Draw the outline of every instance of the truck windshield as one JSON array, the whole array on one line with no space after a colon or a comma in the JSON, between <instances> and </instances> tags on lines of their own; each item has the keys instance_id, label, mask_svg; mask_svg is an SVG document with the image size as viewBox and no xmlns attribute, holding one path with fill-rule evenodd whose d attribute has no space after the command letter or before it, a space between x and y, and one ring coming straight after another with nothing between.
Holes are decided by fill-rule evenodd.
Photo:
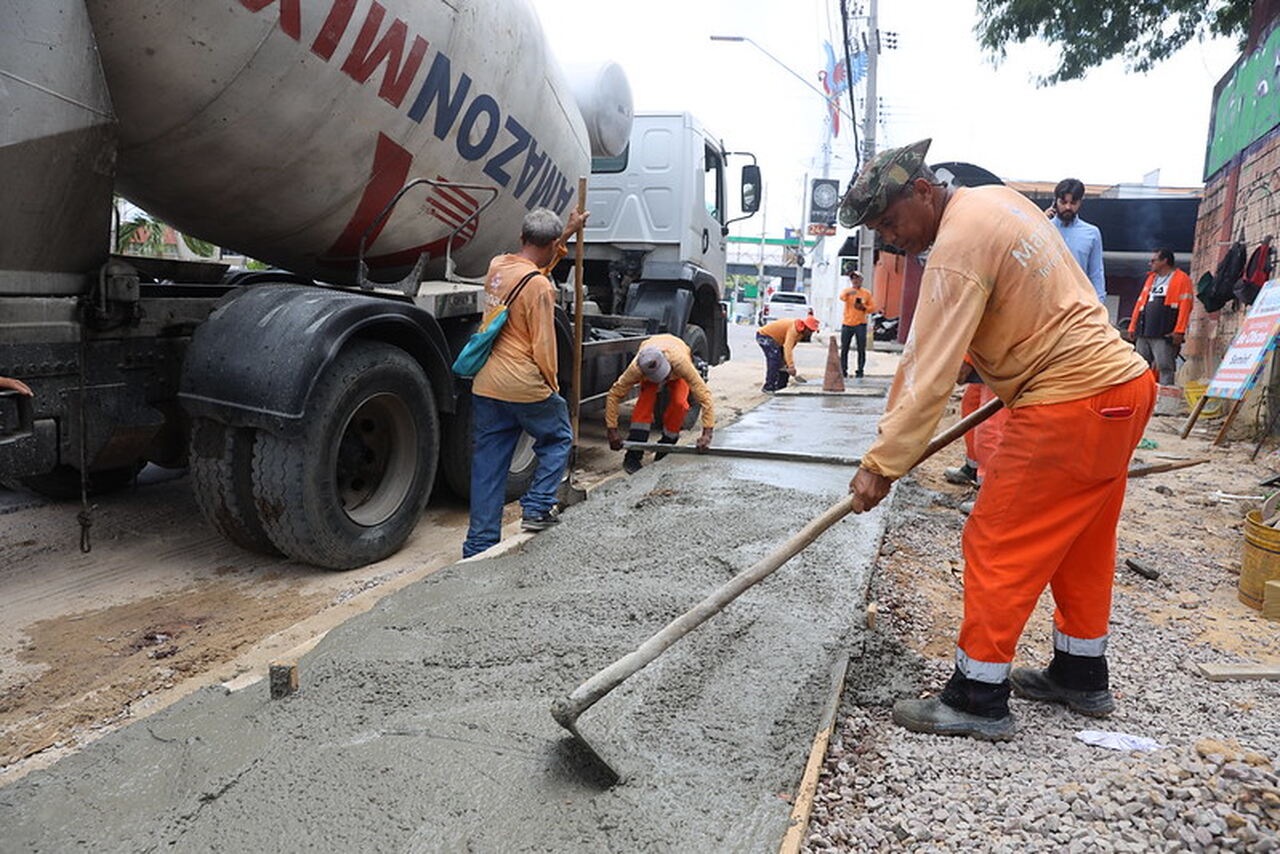
<instances>
[{"instance_id":1,"label":"truck windshield","mask_svg":"<svg viewBox=\"0 0 1280 854\"><path fill-rule=\"evenodd\" d=\"M628 165L629 149L629 144L621 154L612 157L606 156L592 157L591 172L599 174L620 173L625 171Z\"/></svg>"}]
</instances>

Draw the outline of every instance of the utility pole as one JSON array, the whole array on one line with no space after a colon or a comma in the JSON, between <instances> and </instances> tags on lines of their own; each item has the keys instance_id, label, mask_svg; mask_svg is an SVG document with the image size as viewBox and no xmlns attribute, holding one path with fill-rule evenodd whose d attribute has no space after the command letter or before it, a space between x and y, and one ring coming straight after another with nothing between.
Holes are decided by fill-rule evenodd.
<instances>
[{"instance_id":1,"label":"utility pole","mask_svg":"<svg viewBox=\"0 0 1280 854\"><path fill-rule=\"evenodd\" d=\"M758 321L764 302L764 279L765 253L767 230L767 208L765 204L765 187L763 183L760 189L761 197L760 211L761 215L761 230L759 248L759 256L757 268L757 295L755 305L755 311L752 321L753 325Z\"/></svg>"},{"instance_id":2,"label":"utility pole","mask_svg":"<svg viewBox=\"0 0 1280 854\"><path fill-rule=\"evenodd\" d=\"M866 99L864 109L863 153L862 162L868 164L877 152L875 138L878 118L877 73L879 46L878 15L878 0L869 0L867 43ZM874 233L864 225L860 227L859 250L859 271L864 279L864 287L872 288L874 283L873 259L874 255Z\"/></svg>"}]
</instances>

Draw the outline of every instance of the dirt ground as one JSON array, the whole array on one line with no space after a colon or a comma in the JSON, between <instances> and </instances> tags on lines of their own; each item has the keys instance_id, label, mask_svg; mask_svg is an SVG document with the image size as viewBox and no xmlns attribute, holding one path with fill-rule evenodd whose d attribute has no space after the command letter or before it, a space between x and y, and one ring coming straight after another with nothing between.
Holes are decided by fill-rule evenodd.
<instances>
[{"instance_id":1,"label":"dirt ground","mask_svg":"<svg viewBox=\"0 0 1280 854\"><path fill-rule=\"evenodd\" d=\"M90 554L78 552L77 504L49 503L11 492L0 512L0 786L50 763L116 727L150 714L207 685L260 676L271 660L300 656L336 624L372 607L380 598L458 559L467 523L466 505L446 494L434 496L422 522L401 552L385 561L348 572L331 572L243 551L221 540L201 519L183 472L149 471L137 487L97 499ZM733 328L734 359L710 371L720 423L727 424L765 398L758 388L762 363L748 327ZM576 482L586 488L620 471L620 455L607 450L601 415L584 416ZM819 371L825 351L808 344L800 362L803 370ZM505 535L518 529L519 506L507 507Z\"/></svg>"},{"instance_id":2,"label":"dirt ground","mask_svg":"<svg viewBox=\"0 0 1280 854\"><path fill-rule=\"evenodd\" d=\"M1253 441L1238 440L1220 448L1211 447L1219 423L1200 425L1184 440L1177 435L1185 420L1179 417L1153 417L1143 437L1157 446L1136 451L1133 466L1204 458L1210 461L1197 466L1131 479L1118 532L1116 588L1148 603L1138 611L1157 624L1180 620L1199 633L1195 639L1217 650L1262 662L1280 662L1280 630L1237 599L1245 513L1258 505L1258 499L1226 496L1262 496L1275 491L1258 483L1280 471L1280 449L1263 451L1252 461ZM912 504L930 523L900 527L885 542L877 574L893 578L890 588L910 591L903 602L880 602L880 607L901 617L910 646L927 658L950 658L963 610L961 532L965 518L958 505L977 494L971 489L946 483L942 471L964 461L960 444L925 462L912 476ZM1052 597L1046 591L1021 640L1019 659L1040 660L1051 646ZM1207 583L1198 593L1176 589L1166 578L1150 581L1124 566L1125 558L1133 558L1158 571L1164 566L1193 564ZM954 402L947 421L956 419L958 407Z\"/></svg>"}]
</instances>

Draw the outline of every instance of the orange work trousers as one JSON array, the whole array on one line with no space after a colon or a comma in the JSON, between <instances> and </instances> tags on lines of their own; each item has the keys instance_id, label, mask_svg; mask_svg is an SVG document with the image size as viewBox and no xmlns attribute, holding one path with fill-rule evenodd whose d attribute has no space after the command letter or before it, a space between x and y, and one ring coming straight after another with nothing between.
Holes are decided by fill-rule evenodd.
<instances>
[{"instance_id":1,"label":"orange work trousers","mask_svg":"<svg viewBox=\"0 0 1280 854\"><path fill-rule=\"evenodd\" d=\"M968 464L978 472L978 480L981 482L1000 442L1009 413L1008 409L1002 409L970 431L965 434L966 455ZM984 383L968 383L962 398L960 410L962 417L967 416L995 397L994 392Z\"/></svg>"},{"instance_id":2,"label":"orange work trousers","mask_svg":"<svg viewBox=\"0 0 1280 854\"><path fill-rule=\"evenodd\" d=\"M1082 400L1014 408L1009 412L998 454L989 462L989 471L963 533L964 573L964 616L958 642L957 665L966 678L999 683L1007 677L1020 633L1047 584L1055 600L1055 648L1075 654L1102 656L1108 630L1116 547L1116 528L1124 499L1130 459L1154 407L1155 385L1148 371L1139 377Z\"/></svg>"},{"instance_id":3,"label":"orange work trousers","mask_svg":"<svg viewBox=\"0 0 1280 854\"><path fill-rule=\"evenodd\" d=\"M686 416L690 409L689 399L690 387L684 379L675 378L666 381L665 386L668 391L668 401L662 420L664 435L670 437L679 437ZM648 380L642 380L639 395L631 416L631 429L646 428L653 424L658 393L662 386Z\"/></svg>"}]
</instances>

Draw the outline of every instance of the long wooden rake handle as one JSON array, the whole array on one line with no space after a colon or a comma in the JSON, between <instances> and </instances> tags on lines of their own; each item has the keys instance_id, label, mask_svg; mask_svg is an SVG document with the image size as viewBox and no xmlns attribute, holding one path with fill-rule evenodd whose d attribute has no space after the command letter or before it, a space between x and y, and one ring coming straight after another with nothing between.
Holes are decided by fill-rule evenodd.
<instances>
[{"instance_id":1,"label":"long wooden rake handle","mask_svg":"<svg viewBox=\"0 0 1280 854\"><path fill-rule=\"evenodd\" d=\"M849 495L842 498L768 555L721 586L692 608L676 618L633 651L593 675L567 696L552 703L552 716L565 728L575 733L578 717L628 678L649 664L677 641L720 611L744 592L770 575L853 509L853 497ZM913 468L1003 408L1002 400L993 399L931 440Z\"/></svg>"}]
</instances>

